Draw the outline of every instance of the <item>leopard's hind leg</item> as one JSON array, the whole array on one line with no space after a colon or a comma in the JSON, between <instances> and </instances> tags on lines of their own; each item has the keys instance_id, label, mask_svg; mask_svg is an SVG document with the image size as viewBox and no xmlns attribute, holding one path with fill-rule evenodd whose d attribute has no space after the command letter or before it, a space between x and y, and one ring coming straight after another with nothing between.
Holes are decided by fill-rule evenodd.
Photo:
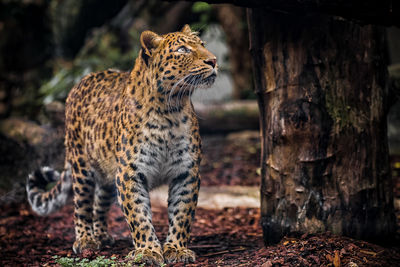
<instances>
[{"instance_id":1,"label":"leopard's hind leg","mask_svg":"<svg viewBox=\"0 0 400 267\"><path fill-rule=\"evenodd\" d=\"M96 184L94 199L93 212L93 228L94 238L99 241L100 241L102 245L110 245L114 243L113 237L108 233L107 220L107 214L110 207L114 200L116 193L116 189L114 184L110 185L104 185Z\"/></svg>"},{"instance_id":2,"label":"leopard's hind leg","mask_svg":"<svg viewBox=\"0 0 400 267\"><path fill-rule=\"evenodd\" d=\"M85 156L81 155L76 158L70 159L68 160L72 167L73 188L74 198L74 210L75 208L74 217L75 231L76 239L73 245L73 249L76 254L87 248L94 249L100 249L101 242L95 239L93 229L93 210L95 187L95 183L93 174L90 170L90 165Z\"/></svg>"}]
</instances>

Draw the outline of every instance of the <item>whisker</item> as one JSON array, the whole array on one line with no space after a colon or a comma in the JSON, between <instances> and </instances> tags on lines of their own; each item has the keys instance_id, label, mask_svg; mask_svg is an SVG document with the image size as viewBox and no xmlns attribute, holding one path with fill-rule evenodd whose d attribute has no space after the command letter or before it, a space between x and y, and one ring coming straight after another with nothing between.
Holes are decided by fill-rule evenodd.
<instances>
[{"instance_id":1,"label":"whisker","mask_svg":"<svg viewBox=\"0 0 400 267\"><path fill-rule=\"evenodd\" d=\"M169 91L168 102L167 106L168 110L168 111L172 111L172 99L173 93L179 84L192 75L190 74L188 74L186 75L173 85ZM178 92L179 94L179 91Z\"/></svg>"}]
</instances>

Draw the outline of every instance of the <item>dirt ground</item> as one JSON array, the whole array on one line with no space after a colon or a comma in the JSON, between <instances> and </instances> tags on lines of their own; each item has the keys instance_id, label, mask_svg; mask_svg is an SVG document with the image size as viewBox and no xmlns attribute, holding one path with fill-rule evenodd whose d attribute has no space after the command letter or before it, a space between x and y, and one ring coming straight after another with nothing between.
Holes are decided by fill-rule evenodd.
<instances>
[{"instance_id":1,"label":"dirt ground","mask_svg":"<svg viewBox=\"0 0 400 267\"><path fill-rule=\"evenodd\" d=\"M258 209L250 208L229 208L214 210L199 208L196 213L196 218L193 226L190 246L197 254L197 262L186 266L333 266L400 266L400 245L386 247L345 237L340 237L329 234L307 235L297 238L285 238L277 245L264 247L262 240L262 231L260 225L260 213ZM0 266L50 266L57 265L53 256L68 257L75 257L71 248L74 240L73 219L73 206L68 205L48 217L40 217L32 213L27 203L0 206ZM237 135L204 138L204 159L202 167L202 186L213 185L258 185L259 146L256 132ZM86 252L84 256L92 260L101 255L109 258L114 256L116 261L125 262L125 257L133 248L128 228L119 208L114 204L109 215L109 230L116 240L116 244L99 252ZM162 207L153 207L153 222L160 240L164 240L168 229L167 211ZM393 159L394 176L400 176L400 158ZM400 183L396 181L396 188L400 189ZM184 266L182 263L173 266ZM395 193L399 197L399 190Z\"/></svg>"}]
</instances>

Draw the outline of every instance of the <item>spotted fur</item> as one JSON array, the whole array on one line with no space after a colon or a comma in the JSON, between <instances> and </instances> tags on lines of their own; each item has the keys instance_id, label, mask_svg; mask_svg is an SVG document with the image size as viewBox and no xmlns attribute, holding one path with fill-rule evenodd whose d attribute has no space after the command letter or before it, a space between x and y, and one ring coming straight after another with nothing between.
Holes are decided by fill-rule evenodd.
<instances>
[{"instance_id":1,"label":"spotted fur","mask_svg":"<svg viewBox=\"0 0 400 267\"><path fill-rule=\"evenodd\" d=\"M42 167L42 168L29 175L28 180L26 186L28 194L28 200L34 211L38 214L44 216L49 214L57 210L65 204L67 200L71 193L71 182L70 171L67 170L62 173L62 176L60 180L60 173L48 167ZM59 181L50 191L46 192L46 188L48 184L53 183Z\"/></svg>"},{"instance_id":2,"label":"spotted fur","mask_svg":"<svg viewBox=\"0 0 400 267\"><path fill-rule=\"evenodd\" d=\"M190 228L195 212L200 184L199 167L201 156L201 143L198 124L190 98L194 89L208 87L214 82L217 72L216 57L205 48L199 37L186 25L181 31L160 36L150 31L143 32L140 39L142 48L132 71L128 73L111 70L87 75L70 91L66 104L66 171L62 173L63 178L50 192L44 192L40 186L42 178L47 176L37 172L29 177L27 189L30 202L34 210L42 214L49 214L66 201L58 195L66 195L65 187L71 176L75 208L75 223L76 241L72 247L77 254L86 248L99 248L106 243L112 243L113 239L107 232L106 215L116 189L118 199L132 234L135 249L130 255L134 257L140 255L145 262L155 264L177 262L195 262L195 254L187 248L190 234ZM152 222L152 216L148 191L162 184L169 184L168 210L169 224L168 234L163 247L157 237ZM52 171L54 177L59 175Z\"/></svg>"}]
</instances>

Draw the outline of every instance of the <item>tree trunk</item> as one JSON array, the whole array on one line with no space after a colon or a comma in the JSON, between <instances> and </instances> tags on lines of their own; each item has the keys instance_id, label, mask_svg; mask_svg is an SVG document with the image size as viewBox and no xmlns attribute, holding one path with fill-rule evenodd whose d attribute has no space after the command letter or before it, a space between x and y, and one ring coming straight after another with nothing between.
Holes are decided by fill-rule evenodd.
<instances>
[{"instance_id":1,"label":"tree trunk","mask_svg":"<svg viewBox=\"0 0 400 267\"><path fill-rule=\"evenodd\" d=\"M216 5L215 8L218 19L226 35L226 39L229 49L229 54L230 70L232 74L232 78L234 82L233 95L232 95L234 99L247 99L252 93L253 85L252 81L251 62L251 57L248 48L248 32L246 22L246 13L245 8L237 7L227 4L225 5Z\"/></svg>"},{"instance_id":2,"label":"tree trunk","mask_svg":"<svg viewBox=\"0 0 400 267\"><path fill-rule=\"evenodd\" d=\"M322 232L329 231L336 234L377 241L389 239L395 231L395 219L393 207L393 195L388 158L386 115L387 64L385 52L386 46L383 28L372 26L361 26L352 22L317 16L297 16L271 12L258 8L248 10L250 37L250 48L253 58L255 77L255 91L258 96L260 112L260 126L262 133L262 176L261 201L262 223L265 244L279 241L284 235Z\"/></svg>"}]
</instances>

